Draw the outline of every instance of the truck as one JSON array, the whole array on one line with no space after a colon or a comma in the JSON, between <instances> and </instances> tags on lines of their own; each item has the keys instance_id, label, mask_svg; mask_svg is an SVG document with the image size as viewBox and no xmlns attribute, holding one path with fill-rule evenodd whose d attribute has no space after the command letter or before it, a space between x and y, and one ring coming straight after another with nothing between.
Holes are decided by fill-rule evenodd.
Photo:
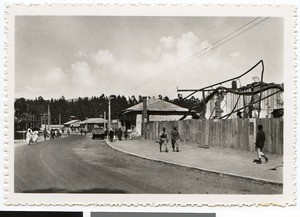
<instances>
[{"instance_id":1,"label":"truck","mask_svg":"<svg viewBox=\"0 0 300 217\"><path fill-rule=\"evenodd\" d=\"M99 139L105 139L106 135L105 129L102 127L100 128L93 128L92 131L92 138L93 140L98 138Z\"/></svg>"}]
</instances>

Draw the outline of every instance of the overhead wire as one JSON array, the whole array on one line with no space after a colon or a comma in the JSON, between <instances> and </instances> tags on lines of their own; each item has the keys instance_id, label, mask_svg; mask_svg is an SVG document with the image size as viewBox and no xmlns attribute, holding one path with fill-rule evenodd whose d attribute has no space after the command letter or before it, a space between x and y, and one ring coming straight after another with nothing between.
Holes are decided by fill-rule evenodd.
<instances>
[{"instance_id":1,"label":"overhead wire","mask_svg":"<svg viewBox=\"0 0 300 217\"><path fill-rule=\"evenodd\" d=\"M161 73L157 75L156 75L149 79L144 81L137 85L133 88L129 89L131 90L135 88L137 88L144 84L144 83L148 83L153 81L160 77L161 77L162 74L168 73L174 70L174 71L192 61L196 58L198 58L197 55L215 45L223 40L227 38L238 31L242 29L248 25L249 25L259 19L261 17L258 17L254 19L247 23L235 30L223 37L213 43L207 47L197 52L190 57L188 58L183 62L169 68L165 70Z\"/></svg>"},{"instance_id":2,"label":"overhead wire","mask_svg":"<svg viewBox=\"0 0 300 217\"><path fill-rule=\"evenodd\" d=\"M254 19L235 30L234 31L218 40L209 46L199 51L190 57L185 60L187 61L178 64L168 69L157 75L156 75L149 79L144 81L137 85L136 85L125 92L138 88L143 85L147 83L149 83L159 78L180 68L194 60L214 50L224 44L235 38L240 35L256 26L268 19L270 17L265 18L262 20L254 24L235 35L231 37L230 37L232 35L247 26L259 19L262 17L258 17ZM228 38L229 36L230 38L224 41L223 41L224 39ZM208 50L207 51L201 54L200 53L204 51L206 50ZM222 43L218 44L218 43L222 41Z\"/></svg>"}]
</instances>

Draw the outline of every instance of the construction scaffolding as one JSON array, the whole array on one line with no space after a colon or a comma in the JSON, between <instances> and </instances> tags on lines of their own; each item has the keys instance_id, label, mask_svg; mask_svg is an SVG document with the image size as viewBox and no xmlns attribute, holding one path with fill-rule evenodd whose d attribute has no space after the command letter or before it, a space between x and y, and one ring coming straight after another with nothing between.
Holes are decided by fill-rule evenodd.
<instances>
[{"instance_id":1,"label":"construction scaffolding","mask_svg":"<svg viewBox=\"0 0 300 217\"><path fill-rule=\"evenodd\" d=\"M265 83L263 80L264 76L264 64L263 60L261 60L247 71L239 76L232 78L198 89L177 89L177 92L193 92L183 99L184 100L198 92L202 92L202 99L199 105L196 106L189 109L189 112L180 119L181 120L185 119L191 112L197 112L201 119L227 119L236 113L238 118L260 118L262 111L266 111L263 117L269 118L271 114L275 118L283 116L283 98L282 94L284 90L284 84ZM261 65L261 73L260 80L258 77L254 77L254 82L245 86L240 85L238 88L237 82L243 77L248 74L259 65ZM226 83L230 83L231 87L225 87ZM230 106L226 106L226 110L223 108L230 103Z\"/></svg>"}]
</instances>

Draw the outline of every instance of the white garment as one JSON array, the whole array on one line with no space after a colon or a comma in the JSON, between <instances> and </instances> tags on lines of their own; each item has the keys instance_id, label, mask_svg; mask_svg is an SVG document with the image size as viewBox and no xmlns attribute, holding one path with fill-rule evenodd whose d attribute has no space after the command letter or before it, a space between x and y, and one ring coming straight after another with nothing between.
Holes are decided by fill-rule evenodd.
<instances>
[{"instance_id":1,"label":"white garment","mask_svg":"<svg viewBox=\"0 0 300 217\"><path fill-rule=\"evenodd\" d=\"M261 159L261 157L265 156L263 152L262 153L261 148L257 148L257 150L258 158Z\"/></svg>"},{"instance_id":2,"label":"white garment","mask_svg":"<svg viewBox=\"0 0 300 217\"><path fill-rule=\"evenodd\" d=\"M32 140L33 142L37 142L38 138L38 131L34 131L32 136Z\"/></svg>"},{"instance_id":3,"label":"white garment","mask_svg":"<svg viewBox=\"0 0 300 217\"><path fill-rule=\"evenodd\" d=\"M28 129L27 132L26 137L26 141L28 145L29 143L29 146L32 141L32 137L33 137L31 129Z\"/></svg>"}]
</instances>

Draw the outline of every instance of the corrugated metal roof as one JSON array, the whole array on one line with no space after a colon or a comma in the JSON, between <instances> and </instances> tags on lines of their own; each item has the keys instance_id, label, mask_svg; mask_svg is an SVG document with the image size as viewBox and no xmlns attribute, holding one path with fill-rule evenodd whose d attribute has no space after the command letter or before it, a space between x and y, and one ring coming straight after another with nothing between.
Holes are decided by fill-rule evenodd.
<instances>
[{"instance_id":1,"label":"corrugated metal roof","mask_svg":"<svg viewBox=\"0 0 300 217\"><path fill-rule=\"evenodd\" d=\"M151 99L147 99L147 110L150 111L159 111L176 112L186 112L189 110L186 108L184 108L168 102L155 98L149 98ZM123 115L125 112L138 111L142 111L143 109L143 103L139 103L139 104L133 106L126 109L122 111Z\"/></svg>"},{"instance_id":2,"label":"corrugated metal roof","mask_svg":"<svg viewBox=\"0 0 300 217\"><path fill-rule=\"evenodd\" d=\"M78 122L80 122L80 120L73 120L69 121L63 124L64 125L68 125Z\"/></svg>"},{"instance_id":3,"label":"corrugated metal roof","mask_svg":"<svg viewBox=\"0 0 300 217\"><path fill-rule=\"evenodd\" d=\"M65 126L61 125L50 125L50 128L53 129L63 128Z\"/></svg>"},{"instance_id":4,"label":"corrugated metal roof","mask_svg":"<svg viewBox=\"0 0 300 217\"><path fill-rule=\"evenodd\" d=\"M102 118L89 118L89 119L81 121L80 124L84 124L88 123L89 124L96 124L107 123L108 121Z\"/></svg>"}]
</instances>

